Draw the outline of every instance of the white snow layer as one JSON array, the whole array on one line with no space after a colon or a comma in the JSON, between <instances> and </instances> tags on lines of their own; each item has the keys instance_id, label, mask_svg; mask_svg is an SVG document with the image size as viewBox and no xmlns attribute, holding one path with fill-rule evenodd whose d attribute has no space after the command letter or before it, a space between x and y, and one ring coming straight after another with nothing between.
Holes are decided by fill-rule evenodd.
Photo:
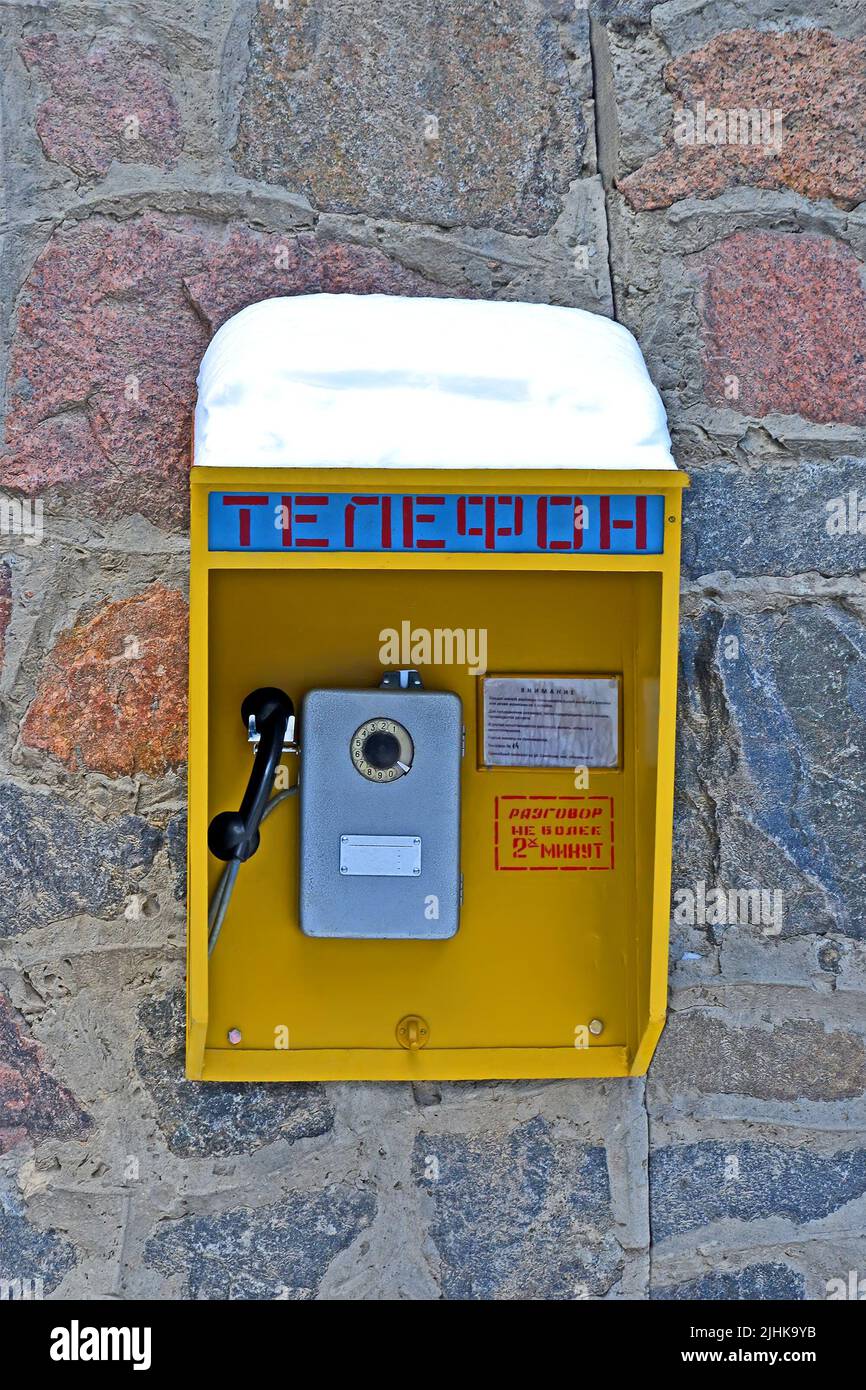
<instances>
[{"instance_id":1,"label":"white snow layer","mask_svg":"<svg viewBox=\"0 0 866 1390\"><path fill-rule=\"evenodd\" d=\"M664 408L632 334L608 318L577 309L524 303L368 295L314 295L268 299L242 310L218 330L201 363L195 419L195 464L215 467L508 468L674 469Z\"/></svg>"}]
</instances>

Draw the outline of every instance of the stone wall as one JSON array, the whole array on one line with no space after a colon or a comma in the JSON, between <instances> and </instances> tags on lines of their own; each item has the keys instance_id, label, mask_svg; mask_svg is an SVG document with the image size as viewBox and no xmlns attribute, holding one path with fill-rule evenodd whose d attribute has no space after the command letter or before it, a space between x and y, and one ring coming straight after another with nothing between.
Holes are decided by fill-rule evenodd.
<instances>
[{"instance_id":1,"label":"stone wall","mask_svg":"<svg viewBox=\"0 0 866 1390\"><path fill-rule=\"evenodd\" d=\"M30 1281L47 1297L825 1298L830 1280L866 1275L866 446L865 16L860 0L595 0L589 9L573 0L130 0L103 8L78 0L3 5L3 498L43 504L43 539L0 535L2 749L0 793L0 1279ZM678 460L694 478L686 509L670 1020L647 1082L207 1087L182 1080L186 512L185 478L196 365L214 329L250 300L321 289L531 299L612 313L636 333L669 412ZM710 890L763 890L746 911Z\"/></svg>"}]
</instances>

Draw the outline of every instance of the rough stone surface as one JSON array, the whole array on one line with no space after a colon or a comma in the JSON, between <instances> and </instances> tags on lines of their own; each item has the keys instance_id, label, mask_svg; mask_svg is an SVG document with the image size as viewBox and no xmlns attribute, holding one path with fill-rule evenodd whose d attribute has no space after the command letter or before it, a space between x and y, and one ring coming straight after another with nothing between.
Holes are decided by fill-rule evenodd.
<instances>
[{"instance_id":1,"label":"rough stone surface","mask_svg":"<svg viewBox=\"0 0 866 1390\"><path fill-rule=\"evenodd\" d=\"M5 658L5 646L6 634L12 614L12 591L11 572L8 562L2 561L0 565L0 672L2 672L3 665Z\"/></svg>"},{"instance_id":2,"label":"rough stone surface","mask_svg":"<svg viewBox=\"0 0 866 1390\"><path fill-rule=\"evenodd\" d=\"M82 914L105 918L117 917L128 897L139 889L141 879L164 841L162 832L139 816L127 815L103 822L61 798L6 785L0 787L0 936L7 936Z\"/></svg>"},{"instance_id":3,"label":"rough stone surface","mask_svg":"<svg viewBox=\"0 0 866 1390\"><path fill-rule=\"evenodd\" d=\"M651 1156L649 1180L653 1239L659 1242L725 1221L751 1223L777 1217L793 1228L823 1219L866 1194L866 1149L841 1150L827 1156L778 1144L742 1140L726 1143L715 1141L669 1145L656 1149Z\"/></svg>"},{"instance_id":4,"label":"rough stone surface","mask_svg":"<svg viewBox=\"0 0 866 1390\"><path fill-rule=\"evenodd\" d=\"M77 1264L73 1246L53 1230L40 1230L28 1221L24 1206L14 1194L3 1191L0 1195L0 1281L8 1281L14 1286L11 1296L37 1298L53 1292L64 1277ZM17 1280L27 1288L18 1293L15 1287Z\"/></svg>"},{"instance_id":5,"label":"rough stone surface","mask_svg":"<svg viewBox=\"0 0 866 1390\"><path fill-rule=\"evenodd\" d=\"M814 571L824 575L858 574L866 568L866 459L844 459L827 463L801 463L752 471L722 461L691 470L691 485L683 499L686 522L682 560L684 573L695 577L725 571L738 575L795 575Z\"/></svg>"},{"instance_id":6,"label":"rough stone surface","mask_svg":"<svg viewBox=\"0 0 866 1390\"><path fill-rule=\"evenodd\" d=\"M594 16L604 23L626 28L635 25L646 24L649 20L653 6L659 0L590 0L590 8Z\"/></svg>"},{"instance_id":7,"label":"rough stone surface","mask_svg":"<svg viewBox=\"0 0 866 1390\"><path fill-rule=\"evenodd\" d=\"M0 484L37 492L58 483L75 495L93 495L108 514L136 512L169 526L182 524L187 514L186 480L196 371L212 332L247 303L278 295L320 292L431 294L437 288L376 250L303 235L266 235L235 223L218 230L187 217L169 219L156 213L119 224L98 216L54 235L30 273L19 300L17 330L10 357L6 458L0 457Z\"/></svg>"},{"instance_id":8,"label":"rough stone surface","mask_svg":"<svg viewBox=\"0 0 866 1390\"><path fill-rule=\"evenodd\" d=\"M701 258L705 383L707 400L720 404L735 399L739 409L762 417L773 413L796 414L817 422L866 423L866 293L863 262L846 248L827 237L804 234L794 236L769 232L740 232L725 239Z\"/></svg>"},{"instance_id":9,"label":"rough stone surface","mask_svg":"<svg viewBox=\"0 0 866 1390\"><path fill-rule=\"evenodd\" d=\"M779 611L738 614L710 605L683 626L674 872L675 888L761 889L783 893L782 934L832 930L858 938L866 935L866 826L864 822L862 769L866 764L866 630L856 615L841 604L798 602ZM774 919L751 924L756 932L776 928ZM723 935L725 928L708 922L711 936Z\"/></svg>"},{"instance_id":10,"label":"rough stone surface","mask_svg":"<svg viewBox=\"0 0 866 1390\"><path fill-rule=\"evenodd\" d=\"M785 0L784 11L780 10L777 0L715 0L711 6L701 4L696 8L692 0L666 0L662 5L655 0L652 24L672 54L680 54L704 46L719 32L733 31L748 22L763 30L780 30L827 29L846 38L860 38L863 31L862 9L858 0L822 0L817 7L813 0Z\"/></svg>"},{"instance_id":11,"label":"rough stone surface","mask_svg":"<svg viewBox=\"0 0 866 1390\"><path fill-rule=\"evenodd\" d=\"M414 1148L415 1182L430 1195L434 1212L429 1231L442 1261L442 1292L447 1299L570 1299L604 1294L617 1280L622 1270L622 1252L612 1233L611 1195L604 1148L580 1144L556 1134L548 1121L538 1117L515 1128L504 1140L485 1136L469 1137L421 1132Z\"/></svg>"},{"instance_id":12,"label":"rough stone surface","mask_svg":"<svg viewBox=\"0 0 866 1390\"><path fill-rule=\"evenodd\" d=\"M192 1299L308 1300L314 1298L323 1275L337 1254L348 1247L370 1224L377 1210L374 1194L344 1186L332 1186L315 1193L293 1194L281 1202L254 1210L244 1209L165 1222L147 1243L144 1255L145 1261L169 1276L180 1276L184 1283L182 1296Z\"/></svg>"},{"instance_id":13,"label":"rough stone surface","mask_svg":"<svg viewBox=\"0 0 866 1390\"><path fill-rule=\"evenodd\" d=\"M37 108L36 129L48 159L67 165L87 178L106 173L113 161L151 165L166 171L176 164L180 150L179 116L167 74L154 50L134 44L67 39L53 32L31 36L20 48L27 65L48 83L52 94Z\"/></svg>"},{"instance_id":14,"label":"rough stone surface","mask_svg":"<svg viewBox=\"0 0 866 1390\"><path fill-rule=\"evenodd\" d=\"M143 773L157 775L183 762L186 755L187 693L187 603L181 594L158 583L135 597L106 605L92 618L63 634L50 654L38 690L24 722L21 739L31 747L44 749L72 768L89 768L111 777Z\"/></svg>"},{"instance_id":15,"label":"rough stone surface","mask_svg":"<svg viewBox=\"0 0 866 1390\"><path fill-rule=\"evenodd\" d=\"M720 34L704 47L675 59L665 70L665 84L672 93L675 110L697 118L702 103L705 116L702 130L677 114L663 150L619 183L632 208L662 208L684 197L713 197L730 185L741 184L774 189L789 188L815 199L830 198L849 208L866 198L866 40L848 41L822 29L781 33L743 29Z\"/></svg>"},{"instance_id":16,"label":"rough stone surface","mask_svg":"<svg viewBox=\"0 0 866 1390\"><path fill-rule=\"evenodd\" d=\"M186 817L182 815L173 818L167 826L166 837L170 862L174 876L174 895L178 902L186 902L187 844L187 830Z\"/></svg>"},{"instance_id":17,"label":"rough stone surface","mask_svg":"<svg viewBox=\"0 0 866 1390\"><path fill-rule=\"evenodd\" d=\"M689 1011L671 1015L654 1060L651 1083L671 1092L737 1093L764 1099L829 1101L860 1097L866 1089L866 1046L862 1037L843 1030L826 1030L820 1023L791 1021L759 1026L736 1026L730 1021Z\"/></svg>"},{"instance_id":18,"label":"rough stone surface","mask_svg":"<svg viewBox=\"0 0 866 1390\"><path fill-rule=\"evenodd\" d=\"M318 207L433 223L483 225L521 233L538 233L548 228L562 208L562 195L581 169L585 127L565 50L578 17L572 5L544 6L536 0L503 0L495 5L466 5L460 0L444 0L434 8L380 0L348 4L313 1L281 11L266 2L259 5L251 32L249 62L235 154L242 173L306 194ZM439 123L431 139L431 118Z\"/></svg>"},{"instance_id":19,"label":"rough stone surface","mask_svg":"<svg viewBox=\"0 0 866 1390\"><path fill-rule=\"evenodd\" d=\"M139 1012L144 1032L135 1053L137 1069L154 1102L159 1123L171 1151L185 1158L200 1155L217 1156L248 1153L278 1139L292 1141L326 1134L333 1126L333 1111L320 1084L241 1084L192 1082L184 1078L184 1001L182 991L173 991L169 995L146 1002Z\"/></svg>"},{"instance_id":20,"label":"rough stone surface","mask_svg":"<svg viewBox=\"0 0 866 1390\"><path fill-rule=\"evenodd\" d=\"M83 1111L69 1091L46 1069L43 1049L27 1035L22 1021L5 996L0 992L0 1154L26 1141L38 1142L48 1137L71 1138L83 1137L91 1127L90 1117Z\"/></svg>"},{"instance_id":21,"label":"rough stone surface","mask_svg":"<svg viewBox=\"0 0 866 1390\"><path fill-rule=\"evenodd\" d=\"M802 1275L786 1265L777 1263L751 1264L737 1271L714 1270L698 1278L675 1285L663 1286L652 1290L651 1298L655 1300L764 1301L787 1301L802 1300L805 1296L805 1282Z\"/></svg>"}]
</instances>

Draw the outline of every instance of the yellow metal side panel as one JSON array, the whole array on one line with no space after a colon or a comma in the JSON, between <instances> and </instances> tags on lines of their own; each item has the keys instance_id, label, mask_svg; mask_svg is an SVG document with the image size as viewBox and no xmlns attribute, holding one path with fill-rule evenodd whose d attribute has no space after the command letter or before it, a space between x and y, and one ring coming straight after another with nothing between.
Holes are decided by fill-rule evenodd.
<instances>
[{"instance_id":1,"label":"yellow metal side panel","mask_svg":"<svg viewBox=\"0 0 866 1390\"><path fill-rule=\"evenodd\" d=\"M635 813L644 831L636 837L635 879L637 900L633 934L634 954L629 983L633 993L633 1007L629 1012L634 1024L634 1033L629 1040L629 1053L633 1057L639 1048L647 1023L652 951L653 883L655 857L655 813L657 790L659 724L659 656L661 600L663 577L658 575L652 587L642 586L636 593L636 640L634 649L635 675L635 760L636 780Z\"/></svg>"},{"instance_id":2,"label":"yellow metal side panel","mask_svg":"<svg viewBox=\"0 0 866 1390\"><path fill-rule=\"evenodd\" d=\"M207 697L208 673L208 590L206 514L207 493L195 488L191 497L191 543L190 606L188 798L187 871L187 1075L196 1078L202 1077L208 1013L207 907L208 858L206 842L208 783Z\"/></svg>"},{"instance_id":3,"label":"yellow metal side panel","mask_svg":"<svg viewBox=\"0 0 866 1390\"><path fill-rule=\"evenodd\" d=\"M654 822L654 851L652 869L652 894L653 912L648 990L645 995L646 1027L630 1067L633 1074L640 1075L646 1072L664 1026L666 1014L669 948L671 868L676 729L682 494L676 491L667 497L668 522L662 582L659 649L658 766Z\"/></svg>"}]
</instances>

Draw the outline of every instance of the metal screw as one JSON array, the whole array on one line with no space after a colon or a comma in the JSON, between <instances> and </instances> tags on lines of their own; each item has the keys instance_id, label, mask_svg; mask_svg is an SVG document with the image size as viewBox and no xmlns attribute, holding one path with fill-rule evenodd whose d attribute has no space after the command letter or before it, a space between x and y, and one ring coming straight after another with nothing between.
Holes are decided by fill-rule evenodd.
<instances>
[{"instance_id":1,"label":"metal screw","mask_svg":"<svg viewBox=\"0 0 866 1390\"><path fill-rule=\"evenodd\" d=\"M348 870L347 866L341 866L340 868L340 872L344 874L348 872Z\"/></svg>"},{"instance_id":2,"label":"metal screw","mask_svg":"<svg viewBox=\"0 0 866 1390\"><path fill-rule=\"evenodd\" d=\"M597 1036L603 1032L604 1025L602 1020L595 1018L589 1021L589 1030L592 1035Z\"/></svg>"},{"instance_id":3,"label":"metal screw","mask_svg":"<svg viewBox=\"0 0 866 1390\"><path fill-rule=\"evenodd\" d=\"M228 1030L228 1040L230 1044L235 1045L239 1044L242 1040L242 1036L241 1031L235 1027Z\"/></svg>"}]
</instances>

